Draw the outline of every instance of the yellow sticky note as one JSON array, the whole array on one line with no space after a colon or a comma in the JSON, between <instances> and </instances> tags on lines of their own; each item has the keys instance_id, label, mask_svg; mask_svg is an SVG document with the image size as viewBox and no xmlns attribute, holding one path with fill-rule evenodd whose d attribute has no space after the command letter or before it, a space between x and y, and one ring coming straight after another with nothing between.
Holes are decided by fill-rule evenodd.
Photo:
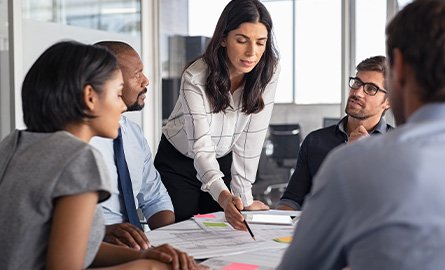
<instances>
[{"instance_id":1,"label":"yellow sticky note","mask_svg":"<svg viewBox=\"0 0 445 270\"><path fill-rule=\"evenodd\" d=\"M291 243L293 238L291 237L293 236L284 236L286 237L281 237L273 239L275 241L281 243Z\"/></svg>"},{"instance_id":2,"label":"yellow sticky note","mask_svg":"<svg viewBox=\"0 0 445 270\"><path fill-rule=\"evenodd\" d=\"M203 224L207 227L228 227L228 225L226 223L222 222L203 222Z\"/></svg>"}]
</instances>

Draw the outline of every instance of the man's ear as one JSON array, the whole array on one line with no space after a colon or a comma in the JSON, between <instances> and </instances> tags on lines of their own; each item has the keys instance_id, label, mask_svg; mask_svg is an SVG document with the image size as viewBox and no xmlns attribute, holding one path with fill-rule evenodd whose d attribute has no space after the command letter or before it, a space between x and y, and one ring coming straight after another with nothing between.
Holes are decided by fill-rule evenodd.
<instances>
[{"instance_id":1,"label":"man's ear","mask_svg":"<svg viewBox=\"0 0 445 270\"><path fill-rule=\"evenodd\" d=\"M393 65L392 70L395 81L402 88L405 84L407 74L406 73L405 67L404 58L401 52L397 47L393 51Z\"/></svg>"},{"instance_id":2,"label":"man's ear","mask_svg":"<svg viewBox=\"0 0 445 270\"><path fill-rule=\"evenodd\" d=\"M389 98L385 98L384 102L383 103L383 108L384 110L388 110L391 106L390 105Z\"/></svg>"},{"instance_id":3,"label":"man's ear","mask_svg":"<svg viewBox=\"0 0 445 270\"><path fill-rule=\"evenodd\" d=\"M91 85L86 85L83 90L83 97L86 107L90 112L94 111L96 103L97 103L97 93L96 93Z\"/></svg>"}]
</instances>

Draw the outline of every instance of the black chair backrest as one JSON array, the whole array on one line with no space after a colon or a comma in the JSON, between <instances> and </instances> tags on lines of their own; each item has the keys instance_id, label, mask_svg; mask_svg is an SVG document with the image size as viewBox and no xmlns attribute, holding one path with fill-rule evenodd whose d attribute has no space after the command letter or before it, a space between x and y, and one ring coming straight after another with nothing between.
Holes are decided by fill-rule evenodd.
<instances>
[{"instance_id":1,"label":"black chair backrest","mask_svg":"<svg viewBox=\"0 0 445 270\"><path fill-rule=\"evenodd\" d=\"M324 117L323 120L323 127L327 127L338 124L338 123L340 120L340 118Z\"/></svg>"},{"instance_id":2,"label":"black chair backrest","mask_svg":"<svg viewBox=\"0 0 445 270\"><path fill-rule=\"evenodd\" d=\"M269 126L269 138L273 145L273 149L272 158L277 160L288 159L297 159L301 141L301 129L299 124L274 124Z\"/></svg>"}]
</instances>

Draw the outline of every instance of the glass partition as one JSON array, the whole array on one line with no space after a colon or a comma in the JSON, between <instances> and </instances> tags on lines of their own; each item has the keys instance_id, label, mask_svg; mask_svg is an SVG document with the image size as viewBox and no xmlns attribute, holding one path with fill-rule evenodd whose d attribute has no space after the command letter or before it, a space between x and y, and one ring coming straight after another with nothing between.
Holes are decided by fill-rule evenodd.
<instances>
[{"instance_id":1,"label":"glass partition","mask_svg":"<svg viewBox=\"0 0 445 270\"><path fill-rule=\"evenodd\" d=\"M52 22L75 26L112 32L136 35L140 35L141 29L141 19L140 15L141 5L140 0L128 0L124 1L108 0L95 1L93 0L23 0L22 5L24 18L47 22Z\"/></svg>"}]
</instances>

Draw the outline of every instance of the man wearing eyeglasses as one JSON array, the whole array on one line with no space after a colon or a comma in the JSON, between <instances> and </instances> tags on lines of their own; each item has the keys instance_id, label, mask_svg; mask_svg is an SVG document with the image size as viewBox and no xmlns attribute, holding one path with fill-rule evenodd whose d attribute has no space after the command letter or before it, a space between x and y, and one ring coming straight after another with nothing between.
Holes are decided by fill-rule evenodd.
<instances>
[{"instance_id":1,"label":"man wearing eyeglasses","mask_svg":"<svg viewBox=\"0 0 445 270\"><path fill-rule=\"evenodd\" d=\"M346 147L338 147L329 154L315 177L313 189L307 198L291 243L284 255L278 270L297 269L312 269L323 270L342 269L347 266L354 270L432 270L445 269L445 107L445 0L417 0L407 4L386 26L386 48L388 60L387 88L397 128L388 134L368 138L354 143Z\"/></svg>"},{"instance_id":2,"label":"man wearing eyeglasses","mask_svg":"<svg viewBox=\"0 0 445 270\"><path fill-rule=\"evenodd\" d=\"M337 146L354 141L360 138L371 135L383 134L392 129L391 125L387 124L383 116L390 106L385 88L386 62L385 56L375 56L364 60L356 67L357 72L355 77L349 77L349 95L345 110L346 116L336 125L324 128L314 131L307 135L301 146L295 170L283 195L277 206L278 209L287 210L301 210L306 195L310 192L312 185L312 180L328 153Z\"/></svg>"}]
</instances>

